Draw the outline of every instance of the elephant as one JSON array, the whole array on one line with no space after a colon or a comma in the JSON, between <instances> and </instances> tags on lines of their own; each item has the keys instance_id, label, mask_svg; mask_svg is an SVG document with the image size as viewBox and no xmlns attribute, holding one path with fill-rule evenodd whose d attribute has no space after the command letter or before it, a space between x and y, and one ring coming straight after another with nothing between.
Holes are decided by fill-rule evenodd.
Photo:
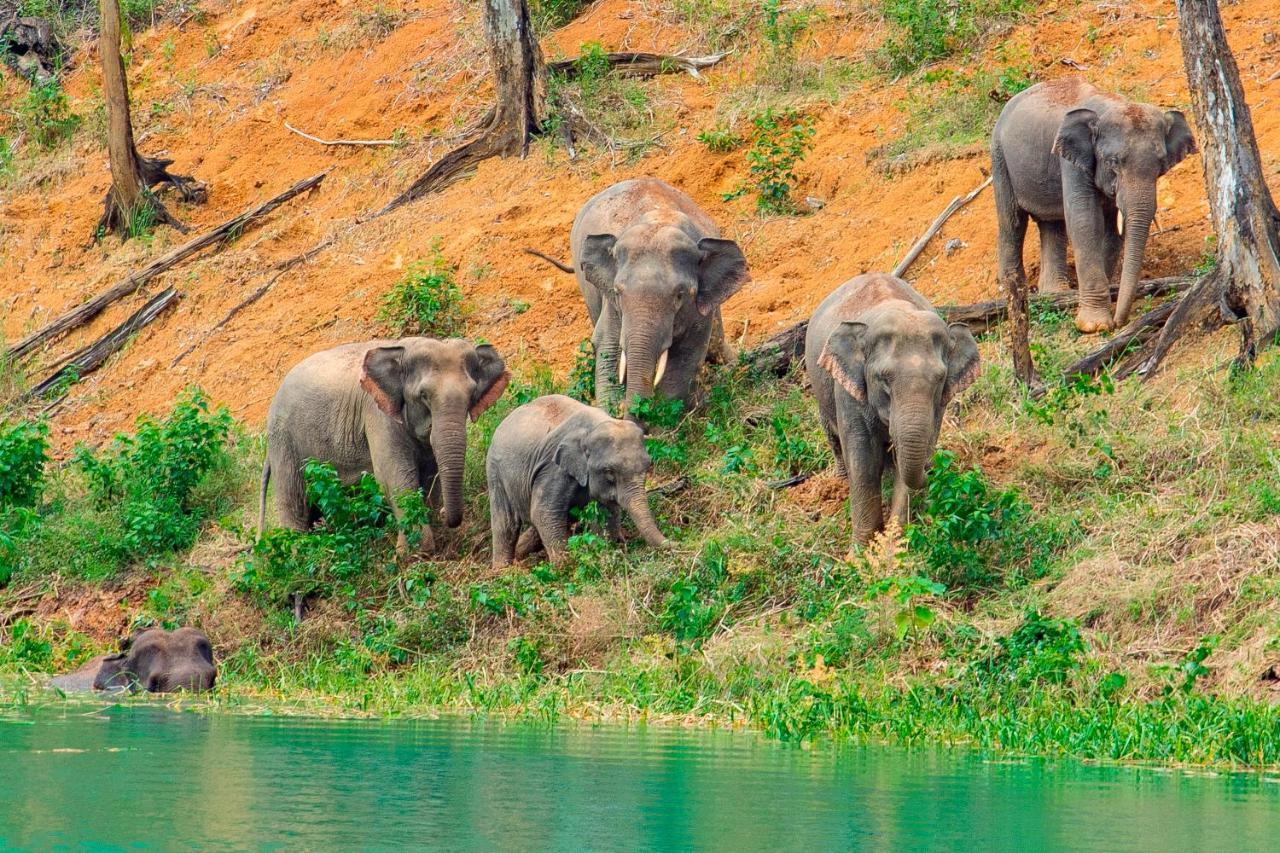
<instances>
[{"instance_id":1,"label":"elephant","mask_svg":"<svg viewBox=\"0 0 1280 853\"><path fill-rule=\"evenodd\" d=\"M643 429L632 421L612 418L604 412L563 395L547 395L520 406L501 422L494 434L486 462L492 523L492 566L502 568L544 546L551 561L558 561L565 554L572 509L584 507L591 499L600 503L608 514L609 532L615 540L621 538L619 512L625 509L645 541L656 548L669 545L650 513L644 481L653 464L646 450Z\"/></svg>"},{"instance_id":2,"label":"elephant","mask_svg":"<svg viewBox=\"0 0 1280 853\"><path fill-rule=\"evenodd\" d=\"M1144 252L1156 208L1156 180L1198 148L1183 113L1128 101L1100 90L1078 78L1065 78L1032 86L1009 100L995 125L991 143L992 175L998 222L998 269L1002 287L1025 288L1022 252L1028 217L1037 222L1041 246L1040 292L1062 291L1067 288L1066 248L1068 239L1073 247L1080 295L1075 325L1084 334L1125 325L1134 301ZM1119 294L1112 314L1109 288L1119 264Z\"/></svg>"},{"instance_id":3,"label":"elephant","mask_svg":"<svg viewBox=\"0 0 1280 853\"><path fill-rule=\"evenodd\" d=\"M887 462L894 468L892 511L900 526L906 523L910 490L923 489L947 403L976 379L980 358L974 337L965 324L944 322L927 299L903 280L883 273L868 273L845 282L820 304L807 325L805 344L805 367L818 404L820 420L834 454L837 473L848 478L854 543L864 543L884 527L881 482Z\"/></svg>"},{"instance_id":4,"label":"elephant","mask_svg":"<svg viewBox=\"0 0 1280 853\"><path fill-rule=\"evenodd\" d=\"M467 416L475 420L501 396L511 376L495 347L454 338L411 337L349 344L313 354L288 371L269 408L267 428L268 448L260 485L258 529L260 538L265 525L267 483L275 477L277 509L282 526L305 531L319 518L314 508L308 506L302 465L309 459L332 463L343 483L356 482L364 472L371 472L390 499L397 518L404 517L399 496L422 487L433 514L443 508L444 523L453 529L461 523ZM435 550L430 522L422 528L421 550ZM403 532L396 543L401 555L408 551Z\"/></svg>"},{"instance_id":5,"label":"elephant","mask_svg":"<svg viewBox=\"0 0 1280 853\"><path fill-rule=\"evenodd\" d=\"M659 394L691 404L695 379L709 352L725 361L733 357L725 340L719 306L750 280L745 257L736 242L722 238L716 225L685 193L654 177L620 181L589 199L578 213L571 230L570 247L576 265L572 268L532 251L567 272L574 272L594 329L596 402L607 407L617 399L618 386L625 387L624 404Z\"/></svg>"},{"instance_id":6,"label":"elephant","mask_svg":"<svg viewBox=\"0 0 1280 853\"><path fill-rule=\"evenodd\" d=\"M50 686L68 692L144 690L155 694L185 690L198 692L211 690L215 684L217 672L209 639L203 632L191 627L182 627L171 632L160 628L145 630L123 641L118 652L96 657L74 672L52 678Z\"/></svg>"}]
</instances>

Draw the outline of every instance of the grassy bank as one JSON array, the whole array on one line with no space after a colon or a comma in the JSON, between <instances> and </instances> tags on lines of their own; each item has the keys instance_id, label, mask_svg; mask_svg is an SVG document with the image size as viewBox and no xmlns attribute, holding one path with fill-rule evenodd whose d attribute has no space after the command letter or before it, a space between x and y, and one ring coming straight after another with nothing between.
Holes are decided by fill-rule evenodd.
<instances>
[{"instance_id":1,"label":"grassy bank","mask_svg":"<svg viewBox=\"0 0 1280 853\"><path fill-rule=\"evenodd\" d=\"M849 558L845 487L827 471L831 458L798 375L781 381L737 367L713 374L704 407L691 415L656 406L654 512L678 546L669 554L603 540L587 517L564 565L531 564L497 574L489 569L482 458L493 428L518 403L553 390L584 391L583 369L564 382L532 370L473 428L466 523L447 538L441 558L396 565L385 501L370 484L344 490L321 467L312 471L312 490L335 522L308 536L276 531L254 548L249 528L262 443L194 394L107 449L77 452L65 466L47 465L40 426L6 426L0 471L7 586L0 588L0 614L13 613L0 654L11 702L38 695L38 675L75 665L128 628L198 624L211 635L221 661L218 706L289 706L310 712L397 715L452 709L537 717L638 718L757 727L785 741L834 736L972 744L994 749L1098 758L1260 766L1280 766L1280 713L1268 701L1267 667L1280 640L1280 492L1276 446L1280 361L1270 357L1256 373L1233 377L1195 354L1153 386L1075 381L1032 403L1014 395L1001 346L984 340L985 373L948 418L933 473L909 529L886 536ZM1041 316L1036 327L1041 362L1060 365L1084 347L1065 317ZM307 617L295 625L289 601L307 595ZM773 486L797 474L814 476L792 489Z\"/></svg>"}]
</instances>

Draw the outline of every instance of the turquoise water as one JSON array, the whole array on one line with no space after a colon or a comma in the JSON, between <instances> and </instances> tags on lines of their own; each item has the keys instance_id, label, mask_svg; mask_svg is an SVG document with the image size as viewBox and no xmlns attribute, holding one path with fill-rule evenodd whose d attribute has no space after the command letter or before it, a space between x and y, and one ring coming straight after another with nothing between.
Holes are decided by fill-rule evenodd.
<instances>
[{"instance_id":1,"label":"turquoise water","mask_svg":"<svg viewBox=\"0 0 1280 853\"><path fill-rule=\"evenodd\" d=\"M1280 785L1276 777L1248 774L1203 774L1039 761L988 762L964 751L908 751L876 746L822 746L804 751L747 734L583 726L549 727L454 720L377 722L178 713L146 704L100 708L70 706L0 715L0 849L245 849L784 850L1269 850L1280 849Z\"/></svg>"}]
</instances>

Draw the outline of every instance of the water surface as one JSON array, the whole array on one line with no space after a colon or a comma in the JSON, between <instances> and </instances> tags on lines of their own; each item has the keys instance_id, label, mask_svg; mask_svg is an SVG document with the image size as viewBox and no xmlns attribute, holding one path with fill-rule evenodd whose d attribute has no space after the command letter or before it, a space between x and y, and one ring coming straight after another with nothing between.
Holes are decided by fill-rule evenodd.
<instances>
[{"instance_id":1,"label":"water surface","mask_svg":"<svg viewBox=\"0 0 1280 853\"><path fill-rule=\"evenodd\" d=\"M964 751L906 751L879 746L823 746L805 750L764 740L754 734L583 726L551 727L456 720L376 722L182 713L145 705L94 708L72 705L0 715L0 849L215 849L666 850L823 850L1272 850L1280 848L1280 787L1275 777L1249 774L1201 774L1044 761L988 761Z\"/></svg>"}]
</instances>

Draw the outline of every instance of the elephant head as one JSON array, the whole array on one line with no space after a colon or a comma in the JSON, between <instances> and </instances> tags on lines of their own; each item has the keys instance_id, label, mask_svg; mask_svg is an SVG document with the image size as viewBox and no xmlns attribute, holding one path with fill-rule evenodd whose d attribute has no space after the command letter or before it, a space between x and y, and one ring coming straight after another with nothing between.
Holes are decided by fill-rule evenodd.
<instances>
[{"instance_id":1,"label":"elephant head","mask_svg":"<svg viewBox=\"0 0 1280 853\"><path fill-rule=\"evenodd\" d=\"M124 641L119 652L103 659L93 682L94 690L142 690L159 693L172 692L180 690L201 691L211 690L217 677L210 641L202 632L190 627L184 627L171 632L161 629L146 630Z\"/></svg>"},{"instance_id":2,"label":"elephant head","mask_svg":"<svg viewBox=\"0 0 1280 853\"><path fill-rule=\"evenodd\" d=\"M866 322L843 322L830 336L818 361L848 394L871 409L888 431L899 480L911 489L923 487L940 429L944 408L951 398L975 381L980 357L970 329L962 323L945 324L933 311L900 311L883 309L866 314Z\"/></svg>"},{"instance_id":3,"label":"elephant head","mask_svg":"<svg viewBox=\"0 0 1280 853\"><path fill-rule=\"evenodd\" d=\"M1158 178L1198 148L1183 114L1178 111L1163 112L1149 105L1126 104L1100 113L1090 109L1073 109L1064 117L1053 146L1054 153L1091 176L1096 188L1115 202L1119 216L1119 227L1124 241L1120 283L1115 315L1116 326L1126 323L1134 299L1146 242L1156 209L1156 186Z\"/></svg>"},{"instance_id":4,"label":"elephant head","mask_svg":"<svg viewBox=\"0 0 1280 853\"><path fill-rule=\"evenodd\" d=\"M616 419L593 422L578 418L565 430L554 450L553 461L572 477L581 486L586 488L592 499L611 507L620 507L626 511L647 543L655 547L665 547L668 543L650 513L644 481L653 464L645 446L643 429L633 422Z\"/></svg>"},{"instance_id":5,"label":"elephant head","mask_svg":"<svg viewBox=\"0 0 1280 853\"><path fill-rule=\"evenodd\" d=\"M696 323L702 322L750 279L745 258L735 241L714 237L692 238L682 229L671 225L642 222L618 234L592 234L585 238L580 263L585 278L600 292L603 299L616 305L621 316L619 382L625 385L627 401L652 396L664 373L672 341Z\"/></svg>"},{"instance_id":6,"label":"elephant head","mask_svg":"<svg viewBox=\"0 0 1280 853\"><path fill-rule=\"evenodd\" d=\"M360 385L382 412L403 425L419 443L430 448L438 465L445 524L457 528L462 518L462 490L466 445L466 421L469 415L473 421L500 397L510 378L503 360L491 344L476 345L461 339L418 338L405 338L394 344L370 349L364 357Z\"/></svg>"}]
</instances>

